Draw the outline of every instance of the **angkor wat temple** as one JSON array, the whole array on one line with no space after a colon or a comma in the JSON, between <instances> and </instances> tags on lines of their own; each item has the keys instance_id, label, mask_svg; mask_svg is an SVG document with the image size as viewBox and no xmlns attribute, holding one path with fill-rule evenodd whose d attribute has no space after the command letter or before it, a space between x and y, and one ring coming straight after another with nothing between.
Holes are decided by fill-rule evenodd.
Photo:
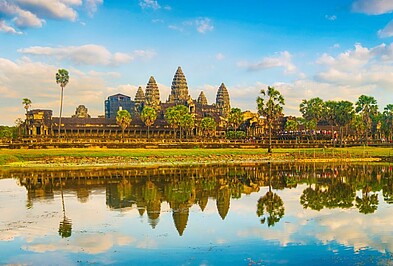
<instances>
[{"instance_id":1,"label":"angkor wat temple","mask_svg":"<svg viewBox=\"0 0 393 266\"><path fill-rule=\"evenodd\" d=\"M173 131L164 118L165 111L170 107L178 105L183 105L187 107L189 112L193 116L195 123L195 127L192 133L195 137L201 134L199 126L201 120L205 117L211 117L217 122L217 135L224 134L228 124L228 118L231 107L229 93L223 82L218 89L215 103L209 104L203 90L197 99L192 99L189 93L187 82L181 67L178 67L172 82L170 95L165 103L160 101L160 92L157 84L153 76L151 76L144 91L142 87L139 87L133 101L129 95L117 94L108 97L105 103L105 115L93 118L88 113L88 109L83 105L78 106L75 113L72 117L62 117L61 135L72 136L105 136L118 135L121 131L120 127L116 124L116 115L118 110L128 110L132 117L132 122L125 132L126 136L141 136L146 134L147 128L142 121L140 117L141 112L145 106L149 106L155 109L157 113L157 118L153 126L150 127L150 132L153 137L173 136ZM29 135L34 136L53 136L59 134L58 129L59 117L52 117L52 110L35 109L27 112L26 123Z\"/></svg>"}]
</instances>

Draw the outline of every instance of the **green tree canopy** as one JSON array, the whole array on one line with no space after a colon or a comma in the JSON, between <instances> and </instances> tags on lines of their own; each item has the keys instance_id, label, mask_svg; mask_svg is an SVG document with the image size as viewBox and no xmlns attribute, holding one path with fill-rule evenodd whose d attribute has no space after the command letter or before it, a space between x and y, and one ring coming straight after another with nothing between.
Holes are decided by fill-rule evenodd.
<instances>
[{"instance_id":1,"label":"green tree canopy","mask_svg":"<svg viewBox=\"0 0 393 266\"><path fill-rule=\"evenodd\" d=\"M258 96L257 101L258 114L264 117L267 123L269 131L269 141L268 152L271 153L271 143L272 127L274 122L282 116L283 106L285 104L284 99L280 92L273 87L268 86L267 91L261 90L262 97Z\"/></svg>"},{"instance_id":2,"label":"green tree canopy","mask_svg":"<svg viewBox=\"0 0 393 266\"><path fill-rule=\"evenodd\" d=\"M31 100L27 98L23 98L22 101L23 106L24 104L24 109L26 110L26 114L31 106L32 102Z\"/></svg>"},{"instance_id":3,"label":"green tree canopy","mask_svg":"<svg viewBox=\"0 0 393 266\"><path fill-rule=\"evenodd\" d=\"M363 122L365 126L366 140L367 142L368 136L372 127L372 117L378 113L378 107L377 102L375 98L371 96L361 95L355 105L356 105L356 112L361 115L362 119L362 123Z\"/></svg>"},{"instance_id":4,"label":"green tree canopy","mask_svg":"<svg viewBox=\"0 0 393 266\"><path fill-rule=\"evenodd\" d=\"M142 111L140 117L141 115L141 119L148 128L148 139L149 137L149 133L150 125L151 127L154 123L157 117L157 113L154 108L147 106L145 106Z\"/></svg>"},{"instance_id":5,"label":"green tree canopy","mask_svg":"<svg viewBox=\"0 0 393 266\"><path fill-rule=\"evenodd\" d=\"M216 127L217 125L215 120L211 117L204 117L201 121L201 128L204 133L205 134L209 136L213 135L216 129Z\"/></svg>"},{"instance_id":6,"label":"green tree canopy","mask_svg":"<svg viewBox=\"0 0 393 266\"><path fill-rule=\"evenodd\" d=\"M130 113L126 110L119 110L117 113L116 119L116 123L121 127L122 131L122 138L124 138L124 132L127 127L131 124L132 119Z\"/></svg>"},{"instance_id":7,"label":"green tree canopy","mask_svg":"<svg viewBox=\"0 0 393 266\"><path fill-rule=\"evenodd\" d=\"M60 138L61 122L62 117L63 101L64 87L68 84L69 80L69 74L67 70L63 69L59 69L57 73L56 74L56 83L60 85L61 89L60 106L59 123L58 128L58 132Z\"/></svg>"},{"instance_id":8,"label":"green tree canopy","mask_svg":"<svg viewBox=\"0 0 393 266\"><path fill-rule=\"evenodd\" d=\"M299 107L299 109L303 117L307 120L314 120L316 124L317 123L323 118L324 110L324 103L322 99L318 97L316 98L312 98L308 100L303 99Z\"/></svg>"},{"instance_id":9,"label":"green tree canopy","mask_svg":"<svg viewBox=\"0 0 393 266\"><path fill-rule=\"evenodd\" d=\"M241 110L242 109L236 108L232 108L229 114L228 121L232 128L236 131L241 124L244 120L244 116Z\"/></svg>"}]
</instances>

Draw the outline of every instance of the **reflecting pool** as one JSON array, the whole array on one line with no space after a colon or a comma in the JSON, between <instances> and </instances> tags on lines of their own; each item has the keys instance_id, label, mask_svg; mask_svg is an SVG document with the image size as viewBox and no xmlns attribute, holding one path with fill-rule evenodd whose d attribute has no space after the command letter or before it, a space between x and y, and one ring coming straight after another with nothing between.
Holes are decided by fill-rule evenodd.
<instances>
[{"instance_id":1,"label":"reflecting pool","mask_svg":"<svg viewBox=\"0 0 393 266\"><path fill-rule=\"evenodd\" d=\"M196 168L107 169L57 170L21 170L0 171L0 264L55 265L114 264L135 265L226 265L380 265L393 264L393 174L390 165L332 164L265 164L253 166L241 167L207 166Z\"/></svg>"}]
</instances>

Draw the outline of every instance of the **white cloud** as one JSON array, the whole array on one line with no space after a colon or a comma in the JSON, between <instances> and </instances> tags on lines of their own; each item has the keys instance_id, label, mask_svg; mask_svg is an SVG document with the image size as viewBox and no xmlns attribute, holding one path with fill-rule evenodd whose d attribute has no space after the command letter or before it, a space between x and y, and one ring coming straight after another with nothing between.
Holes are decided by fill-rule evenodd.
<instances>
[{"instance_id":1,"label":"white cloud","mask_svg":"<svg viewBox=\"0 0 393 266\"><path fill-rule=\"evenodd\" d=\"M337 16L335 15L325 15L325 19L332 21L335 21L337 18Z\"/></svg>"},{"instance_id":2,"label":"white cloud","mask_svg":"<svg viewBox=\"0 0 393 266\"><path fill-rule=\"evenodd\" d=\"M34 28L40 28L45 24L48 19L61 20L76 21L78 17L78 10L84 5L86 8L88 15L91 16L97 11L98 6L102 4L104 0L84 0L84 2L81 0L53 0L49 1L43 0L0 0L0 16L4 18L6 22L10 25L12 24L11 28L16 27L20 29L36 27ZM11 29L3 32L14 33Z\"/></svg>"},{"instance_id":3,"label":"white cloud","mask_svg":"<svg viewBox=\"0 0 393 266\"><path fill-rule=\"evenodd\" d=\"M199 18L197 19L196 19L194 23L195 23L197 31L200 33L205 33L213 30L215 26L211 25L211 20L208 18Z\"/></svg>"},{"instance_id":4,"label":"white cloud","mask_svg":"<svg viewBox=\"0 0 393 266\"><path fill-rule=\"evenodd\" d=\"M89 16L91 17L97 12L98 8L98 6L103 4L103 0L86 0L85 3L87 10Z\"/></svg>"},{"instance_id":5,"label":"white cloud","mask_svg":"<svg viewBox=\"0 0 393 266\"><path fill-rule=\"evenodd\" d=\"M12 27L6 24L7 23L3 20L0 20L0 32L2 32L14 34L22 34L22 32L18 31Z\"/></svg>"},{"instance_id":6,"label":"white cloud","mask_svg":"<svg viewBox=\"0 0 393 266\"><path fill-rule=\"evenodd\" d=\"M143 9L150 9L157 10L161 8L161 7L157 1L155 0L141 0L139 3L140 7Z\"/></svg>"},{"instance_id":7,"label":"white cloud","mask_svg":"<svg viewBox=\"0 0 393 266\"><path fill-rule=\"evenodd\" d=\"M378 31L378 35L380 38L384 38L391 37L393 36L393 21L390 21L385 27L385 28Z\"/></svg>"},{"instance_id":8,"label":"white cloud","mask_svg":"<svg viewBox=\"0 0 393 266\"><path fill-rule=\"evenodd\" d=\"M256 63L252 63L245 61L239 62L238 65L240 67L244 67L251 71L254 71L280 67L284 68L286 73L295 73L296 71L296 67L293 63L292 60L292 56L288 51L284 51L279 53L275 56L262 58L262 60Z\"/></svg>"},{"instance_id":9,"label":"white cloud","mask_svg":"<svg viewBox=\"0 0 393 266\"><path fill-rule=\"evenodd\" d=\"M77 11L73 8L76 6L82 6L82 0L54 0L50 1L42 0L16 0L15 2L19 7L28 11L34 12L38 16L44 18L57 19L61 19L73 21L77 20Z\"/></svg>"},{"instance_id":10,"label":"white cloud","mask_svg":"<svg viewBox=\"0 0 393 266\"><path fill-rule=\"evenodd\" d=\"M93 44L89 44L80 46L56 47L58 48L37 46L21 49L17 51L26 55L42 56L53 57L57 60L64 60L69 61L75 64L84 65L107 65L105 66L113 65L111 66L118 65L128 63L132 61L137 58L144 58L151 59L155 54L155 52L150 50L137 50L131 53L112 53L107 49L103 46Z\"/></svg>"},{"instance_id":11,"label":"white cloud","mask_svg":"<svg viewBox=\"0 0 393 266\"><path fill-rule=\"evenodd\" d=\"M181 25L170 24L168 27L170 29L181 32L185 31L185 29L190 28L195 28L196 31L202 34L204 34L214 29L211 19L202 17L200 17L193 20L188 20L181 23Z\"/></svg>"},{"instance_id":12,"label":"white cloud","mask_svg":"<svg viewBox=\"0 0 393 266\"><path fill-rule=\"evenodd\" d=\"M353 3L352 8L353 12L364 13L370 15L378 15L387 13L391 13L393 10L393 1L389 0L358 0Z\"/></svg>"}]
</instances>

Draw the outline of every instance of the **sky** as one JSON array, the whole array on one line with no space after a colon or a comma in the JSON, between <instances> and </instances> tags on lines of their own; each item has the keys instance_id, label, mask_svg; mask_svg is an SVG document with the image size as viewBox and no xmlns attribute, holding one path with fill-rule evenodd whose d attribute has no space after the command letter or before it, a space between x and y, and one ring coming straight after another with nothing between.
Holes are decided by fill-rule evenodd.
<instances>
[{"instance_id":1,"label":"sky","mask_svg":"<svg viewBox=\"0 0 393 266\"><path fill-rule=\"evenodd\" d=\"M52 109L55 116L59 116L60 88L55 81L55 73L62 67L70 72L70 81L65 90L63 116L71 116L78 105L85 104L93 118L104 114L104 100L110 95L121 93L134 97L138 86L145 88L150 76L154 76L159 86L162 102L168 99L172 80L178 66L182 67L188 83L190 94L195 100L203 89L210 104L214 102L217 90L221 83L225 84L229 91L232 107L238 107L244 110L256 111L256 101L261 89L273 86L281 92L285 100L284 115L299 115L299 105L302 100L317 97L327 100L346 100L354 102L363 94L375 97L381 112L387 104L393 103L393 0L246 0L240 1L192 0L0 0L0 125L13 125L17 118L24 118L23 98L32 99L32 109Z\"/></svg>"}]
</instances>

